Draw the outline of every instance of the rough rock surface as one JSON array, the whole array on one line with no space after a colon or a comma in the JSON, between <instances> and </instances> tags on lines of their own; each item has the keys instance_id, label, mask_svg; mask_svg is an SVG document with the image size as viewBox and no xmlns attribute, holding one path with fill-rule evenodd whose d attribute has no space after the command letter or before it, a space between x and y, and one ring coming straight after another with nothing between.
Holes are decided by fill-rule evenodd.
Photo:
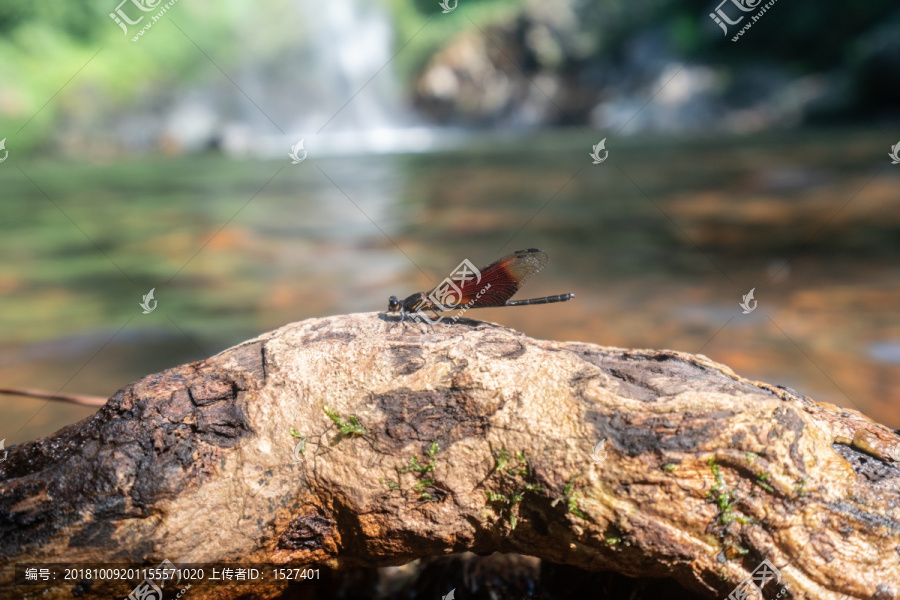
<instances>
[{"instance_id":1,"label":"rough rock surface","mask_svg":"<svg viewBox=\"0 0 900 600\"><path fill-rule=\"evenodd\" d=\"M116 393L98 413L47 438L14 447L0 467L0 596L11 597L72 598L72 587L37 588L13 585L11 565L27 562L265 562L326 565L337 569L358 565L398 565L419 557L457 552L515 552L592 571L613 570L631 576L671 577L708 598L726 596L766 558L780 571L781 582L770 581L764 591L772 599L786 583L794 598L898 598L900 589L900 437L856 412L815 402L792 391L744 379L700 355L535 340L499 325L465 320L434 330L369 313L302 321L247 341L214 357L147 376ZM190 599L249 597L246 587L194 587ZM130 586L102 588L84 581L79 594L126 597ZM276 597L283 587L256 587L250 598Z\"/></svg>"}]
</instances>

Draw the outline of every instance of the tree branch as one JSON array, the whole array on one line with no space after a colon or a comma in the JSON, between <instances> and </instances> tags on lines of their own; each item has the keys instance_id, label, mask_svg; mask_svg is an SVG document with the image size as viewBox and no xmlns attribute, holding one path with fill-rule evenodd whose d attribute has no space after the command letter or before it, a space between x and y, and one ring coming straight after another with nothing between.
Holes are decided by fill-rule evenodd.
<instances>
[{"instance_id":1,"label":"tree branch","mask_svg":"<svg viewBox=\"0 0 900 600\"><path fill-rule=\"evenodd\" d=\"M39 399L66 402L87 406L93 406L98 407L102 406L107 402L106 398L95 396L55 393L43 390L28 388L14 388L0 387L0 394L14 395Z\"/></svg>"}]
</instances>

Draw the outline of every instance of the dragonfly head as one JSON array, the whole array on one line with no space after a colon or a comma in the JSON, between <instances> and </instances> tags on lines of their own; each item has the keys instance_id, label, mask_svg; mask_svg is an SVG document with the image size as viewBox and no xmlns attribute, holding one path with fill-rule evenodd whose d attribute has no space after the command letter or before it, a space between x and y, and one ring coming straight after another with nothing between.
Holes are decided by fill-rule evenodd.
<instances>
[{"instance_id":1,"label":"dragonfly head","mask_svg":"<svg viewBox=\"0 0 900 600\"><path fill-rule=\"evenodd\" d=\"M397 312L400 308L400 302L396 296L390 296L388 303L388 312Z\"/></svg>"}]
</instances>

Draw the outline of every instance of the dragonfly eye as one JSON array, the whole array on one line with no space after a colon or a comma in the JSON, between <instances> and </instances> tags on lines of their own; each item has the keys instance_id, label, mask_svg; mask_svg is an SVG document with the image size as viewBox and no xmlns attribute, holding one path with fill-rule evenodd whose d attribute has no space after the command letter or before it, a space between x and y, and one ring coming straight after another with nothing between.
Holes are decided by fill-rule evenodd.
<instances>
[{"instance_id":1,"label":"dragonfly eye","mask_svg":"<svg viewBox=\"0 0 900 600\"><path fill-rule=\"evenodd\" d=\"M400 306L399 299L395 296L391 296L389 299L388 308L388 312L394 312L399 310Z\"/></svg>"}]
</instances>

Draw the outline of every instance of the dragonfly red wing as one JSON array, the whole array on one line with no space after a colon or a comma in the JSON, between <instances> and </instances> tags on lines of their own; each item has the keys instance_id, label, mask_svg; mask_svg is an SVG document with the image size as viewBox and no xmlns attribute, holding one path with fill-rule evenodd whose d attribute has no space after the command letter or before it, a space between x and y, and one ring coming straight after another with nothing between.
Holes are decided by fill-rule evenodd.
<instances>
[{"instance_id":1,"label":"dragonfly red wing","mask_svg":"<svg viewBox=\"0 0 900 600\"><path fill-rule=\"evenodd\" d=\"M402 320L409 314L415 313L413 319L420 317L423 310L438 311L473 308L532 305L565 302L575 297L570 293L511 301L512 297L526 281L541 270L548 263L548 256L540 250L533 249L519 250L500 259L478 271L471 262L465 260L454 270L453 274L428 293L421 292L412 295L401 302L394 295L389 298L388 312L400 311Z\"/></svg>"},{"instance_id":2,"label":"dragonfly red wing","mask_svg":"<svg viewBox=\"0 0 900 600\"><path fill-rule=\"evenodd\" d=\"M462 299L460 304L464 305L473 302L470 308L503 306L519 289L527 280L542 269L548 262L548 255L537 249L527 249L514 252L499 259L481 270L481 279L473 278L462 287Z\"/></svg>"}]
</instances>

